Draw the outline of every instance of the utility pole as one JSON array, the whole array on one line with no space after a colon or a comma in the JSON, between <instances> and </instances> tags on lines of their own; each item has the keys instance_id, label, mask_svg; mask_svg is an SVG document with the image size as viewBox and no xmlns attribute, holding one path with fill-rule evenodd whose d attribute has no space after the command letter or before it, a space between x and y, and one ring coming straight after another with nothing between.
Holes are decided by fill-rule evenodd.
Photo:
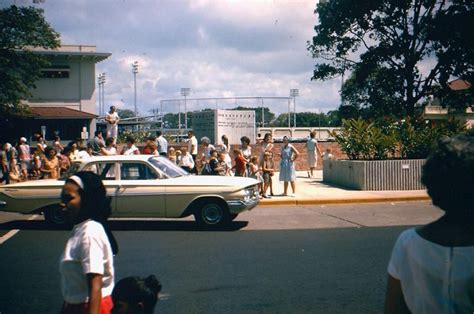
<instances>
[{"instance_id":1,"label":"utility pole","mask_svg":"<svg viewBox=\"0 0 474 314\"><path fill-rule=\"evenodd\" d=\"M132 63L132 72L134 76L134 109L136 121L138 121L137 101L137 94L136 81L136 77L138 73L138 61L134 61L134 63Z\"/></svg>"},{"instance_id":2,"label":"utility pole","mask_svg":"<svg viewBox=\"0 0 474 314\"><path fill-rule=\"evenodd\" d=\"M190 92L190 88L181 88L181 95L184 96L185 116L185 127L186 131L188 127L187 121L188 123L187 112L187 96L189 96Z\"/></svg>"}]
</instances>

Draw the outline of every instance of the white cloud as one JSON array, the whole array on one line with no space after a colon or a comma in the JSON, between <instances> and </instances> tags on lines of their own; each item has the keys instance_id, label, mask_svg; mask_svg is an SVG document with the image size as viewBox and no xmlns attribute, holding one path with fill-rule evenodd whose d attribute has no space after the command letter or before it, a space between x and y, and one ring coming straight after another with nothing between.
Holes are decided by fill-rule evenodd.
<instances>
[{"instance_id":1,"label":"white cloud","mask_svg":"<svg viewBox=\"0 0 474 314\"><path fill-rule=\"evenodd\" d=\"M311 80L314 63L306 49L306 41L311 39L316 18L313 12L317 2L311 0L297 1L246 0L236 1L192 0L186 1L116 0L95 1L89 0L69 1L47 1L43 6L47 19L56 30L60 32L65 44L96 44L99 51L112 53L112 58L97 64L97 73L106 72L107 78L105 89L107 103L114 103L123 108L133 109L134 90L131 63L139 61L139 72L137 76L137 93L140 112L144 113L158 107L161 99L180 98L180 87L191 87L191 98L249 96L288 96L290 88L300 88L300 96L297 100L297 111L314 111L335 109L339 103L338 91L341 81L315 82ZM287 100L268 102L271 110L278 113L287 112ZM214 105L208 102L190 102L191 109ZM229 101L218 104L226 107L247 103ZM167 110L176 110L176 105L169 104Z\"/></svg>"}]
</instances>

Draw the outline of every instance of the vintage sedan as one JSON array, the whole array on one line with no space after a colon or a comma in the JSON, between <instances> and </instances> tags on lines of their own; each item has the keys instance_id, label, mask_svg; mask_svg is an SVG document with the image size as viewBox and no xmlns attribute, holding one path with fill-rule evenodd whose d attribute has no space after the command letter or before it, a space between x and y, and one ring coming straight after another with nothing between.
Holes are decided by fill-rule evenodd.
<instances>
[{"instance_id":1,"label":"vintage sedan","mask_svg":"<svg viewBox=\"0 0 474 314\"><path fill-rule=\"evenodd\" d=\"M0 210L25 214L44 213L46 219L57 224L64 224L60 203L60 192L66 178L78 171L93 171L101 176L108 193L112 198L112 217L146 218L150 217L163 218L178 218L194 215L196 222L205 226L219 226L227 224L243 211L253 209L259 203L258 181L250 178L221 176L197 176L191 175L164 157L145 155L136 155L132 156L99 156L74 163L68 173L58 180L37 180L7 185L0 187Z\"/></svg>"}]
</instances>

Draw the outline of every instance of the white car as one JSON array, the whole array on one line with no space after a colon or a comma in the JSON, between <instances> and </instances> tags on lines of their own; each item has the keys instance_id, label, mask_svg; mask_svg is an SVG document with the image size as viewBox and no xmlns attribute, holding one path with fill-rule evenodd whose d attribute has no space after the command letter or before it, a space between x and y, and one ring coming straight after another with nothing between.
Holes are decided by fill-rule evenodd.
<instances>
[{"instance_id":1,"label":"white car","mask_svg":"<svg viewBox=\"0 0 474 314\"><path fill-rule=\"evenodd\" d=\"M66 178L78 171L92 171L100 175L107 190L108 195L112 197L112 217L123 217L138 218L142 217L171 218L179 218L193 215L198 223L205 226L218 226L226 224L237 217L240 212L254 208L259 202L258 181L251 178L220 176L197 176L191 175L164 157L147 155L140 155L128 156L120 155L116 156L98 156L72 164L69 172L60 179L35 180L7 185L0 187L0 210L25 214L44 213L47 220L57 224L65 223L59 206L60 198L60 192Z\"/></svg>"}]
</instances>

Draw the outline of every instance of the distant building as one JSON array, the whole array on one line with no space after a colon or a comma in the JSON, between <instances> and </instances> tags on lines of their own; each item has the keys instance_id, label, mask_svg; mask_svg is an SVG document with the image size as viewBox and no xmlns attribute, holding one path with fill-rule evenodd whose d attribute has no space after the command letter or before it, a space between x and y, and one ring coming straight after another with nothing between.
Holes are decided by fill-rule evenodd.
<instances>
[{"instance_id":1,"label":"distant building","mask_svg":"<svg viewBox=\"0 0 474 314\"><path fill-rule=\"evenodd\" d=\"M210 137L211 143L221 143L221 139L222 135L226 135L229 139L229 144L240 144L240 139L242 136L246 136L250 138L251 143L255 143L256 137L255 111L251 110L247 111L241 110L210 110L208 111L204 111L194 114L192 123L194 132L198 141L204 136Z\"/></svg>"},{"instance_id":2,"label":"distant building","mask_svg":"<svg viewBox=\"0 0 474 314\"><path fill-rule=\"evenodd\" d=\"M46 139L50 139L57 134L64 140L70 140L81 137L84 126L91 135L95 130L96 111L95 64L111 56L111 53L96 52L96 47L91 45L64 45L55 50L33 49L33 52L45 56L51 63L50 67L42 69L42 78L36 82L36 89L31 91L32 96L24 101L32 110L33 117L27 120L18 128L22 135L30 137L35 133L43 130L46 135Z\"/></svg>"},{"instance_id":3,"label":"distant building","mask_svg":"<svg viewBox=\"0 0 474 314\"><path fill-rule=\"evenodd\" d=\"M453 110L448 107L442 107L439 103L439 99L433 98L429 105L424 107L423 115L426 119L433 120L438 120L449 119L453 118L457 120L465 122L467 128L474 128L474 113L472 110L472 104L463 111ZM460 91L472 88L471 84L467 80L457 79L448 83L449 88L454 91Z\"/></svg>"}]
</instances>

